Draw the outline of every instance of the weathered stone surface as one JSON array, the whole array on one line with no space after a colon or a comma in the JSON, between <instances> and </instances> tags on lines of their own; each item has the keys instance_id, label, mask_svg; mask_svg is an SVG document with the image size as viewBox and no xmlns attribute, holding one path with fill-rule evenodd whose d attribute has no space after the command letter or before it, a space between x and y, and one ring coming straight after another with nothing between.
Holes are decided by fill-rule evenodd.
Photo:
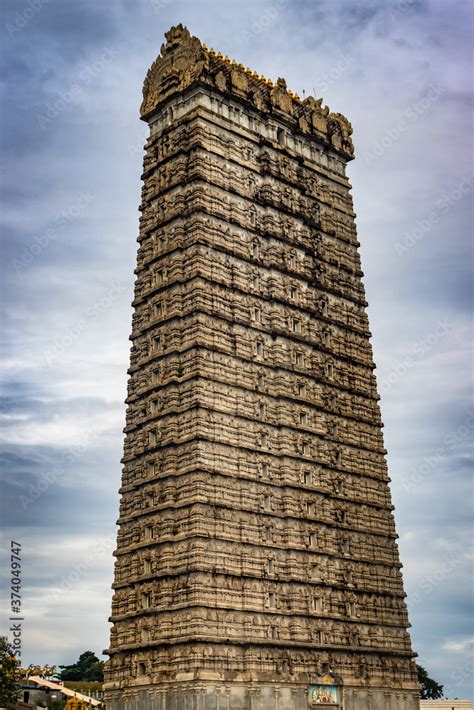
<instances>
[{"instance_id":1,"label":"weathered stone surface","mask_svg":"<svg viewBox=\"0 0 474 710\"><path fill-rule=\"evenodd\" d=\"M145 82L142 117L150 123L144 166L119 525L106 691L111 709L296 710L312 707L308 687L333 680L339 689L340 706L348 710L411 710L418 707L418 694L391 502L353 207L345 167L353 153L348 120L312 99L298 100L280 79L275 85L210 51L180 26L172 29Z\"/></svg>"}]
</instances>

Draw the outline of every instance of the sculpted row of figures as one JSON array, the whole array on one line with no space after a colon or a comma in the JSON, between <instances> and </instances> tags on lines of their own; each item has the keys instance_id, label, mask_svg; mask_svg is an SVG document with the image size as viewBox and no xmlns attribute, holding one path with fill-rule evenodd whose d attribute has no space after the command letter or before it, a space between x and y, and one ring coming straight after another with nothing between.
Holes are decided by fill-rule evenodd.
<instances>
[{"instance_id":1,"label":"sculpted row of figures","mask_svg":"<svg viewBox=\"0 0 474 710\"><path fill-rule=\"evenodd\" d=\"M323 618L312 621L306 616L286 616L282 614L259 615L242 611L234 612L212 609L192 608L188 610L176 608L170 603L169 610L159 613L152 608L138 621L114 617L114 629L112 639L114 646L123 651L139 646L144 647L159 642L174 641L177 637L183 640L199 636L203 641L216 642L223 637L230 642L235 640L241 643L255 644L268 642L283 643L287 646L306 646L316 648L322 646L343 647L355 647L365 651L384 649L384 641L390 640L392 652L409 652L409 639L406 629L388 626L367 625L359 622L355 625ZM142 631L147 634L144 639Z\"/></svg>"},{"instance_id":2,"label":"sculpted row of figures","mask_svg":"<svg viewBox=\"0 0 474 710\"><path fill-rule=\"evenodd\" d=\"M380 649L384 639L391 638L393 651L408 650L405 642L407 633L401 626L407 622L402 614L397 622L395 614L387 615L387 620L381 620L384 625L357 623L352 624L331 620L328 616L310 619L309 613L303 609L302 616L298 618L296 609L291 609L293 616L267 613L216 611L196 611L188 615L170 595L164 594L161 603L144 612L137 618L133 617L135 607L124 600L120 607L118 602L113 615L114 626L113 643L122 650L136 646L147 646L181 637L188 638L199 634L204 639L215 642L220 635L229 640L239 639L243 643L271 642L317 646L354 646L366 649ZM196 596L189 593L189 603L196 604ZM176 628L170 619L174 612ZM181 603L187 604L188 600L183 596ZM145 590L143 598L149 598ZM392 623L400 624L398 629ZM220 607L220 602L213 606Z\"/></svg>"},{"instance_id":3,"label":"sculpted row of figures","mask_svg":"<svg viewBox=\"0 0 474 710\"><path fill-rule=\"evenodd\" d=\"M189 153L197 149L202 148L237 168L244 168L257 174L270 174L282 181L298 188L304 194L308 193L331 205L336 205L351 211L352 201L348 191L348 179L342 172L338 164L314 145L305 145L301 142L296 142L293 147L287 140L283 146L279 141L278 127L269 128L266 138L252 130L242 130L230 122L228 126L234 129L231 133L218 124L208 107L195 105L178 123L163 122L162 126L156 124L145 145L143 177L145 181L171 159L182 153Z\"/></svg>"},{"instance_id":4,"label":"sculpted row of figures","mask_svg":"<svg viewBox=\"0 0 474 710\"><path fill-rule=\"evenodd\" d=\"M294 196L293 206L297 212L306 199L317 200L321 205L337 209L354 217L348 179L318 164L305 160L286 146L250 133L244 135L241 131L234 133L229 139L229 131L218 126L204 108L199 108L186 116L183 123L153 136L147 143L143 177L145 181L142 194L144 203L180 182L186 182L199 176L245 197L254 197L259 193L255 190L270 178L269 185Z\"/></svg>"},{"instance_id":5,"label":"sculpted row of figures","mask_svg":"<svg viewBox=\"0 0 474 710\"><path fill-rule=\"evenodd\" d=\"M223 318L211 317L204 313L193 313L179 320L168 321L159 333L147 332L134 338L131 353L131 373L150 366L154 362L159 362L161 357L185 352L189 349L197 347L232 356L241 363L243 369L249 361L256 362L268 368L292 371L299 376L309 376L325 384L339 387L362 396L378 398L372 364L361 364L352 359L338 358L303 340L291 339L284 334L270 333L250 328Z\"/></svg>"},{"instance_id":6,"label":"sculpted row of figures","mask_svg":"<svg viewBox=\"0 0 474 710\"><path fill-rule=\"evenodd\" d=\"M279 191L294 195L296 210L300 199L316 200L324 208L335 209L354 217L348 180L302 160L300 156L291 155L279 145L274 144L270 148L260 140L257 144L234 134L228 142L228 150L219 150L217 131L224 137L225 132L207 120L200 119L198 112L193 120L187 117L187 125L177 130L166 132L148 143L145 164L143 195L143 206L162 191L180 182L187 182L197 176L192 172L191 176L186 174L186 165L190 171L194 171L194 159L201 164L197 174L206 179L214 174L216 180L210 180L224 188L228 186L231 191L246 197L256 197L256 189L270 178L269 184ZM157 160L157 154L166 153L164 160ZM178 144L178 138L184 134L184 141ZM236 179L232 182L228 181L230 176ZM352 238L350 243L357 244Z\"/></svg>"},{"instance_id":7,"label":"sculpted row of figures","mask_svg":"<svg viewBox=\"0 0 474 710\"><path fill-rule=\"evenodd\" d=\"M243 204L247 203L247 209L258 204L272 206L311 226L319 226L320 203L317 199L287 184L283 185L275 177L268 175L264 177L242 169L234 169L221 158L211 158L206 150L199 149L190 154L181 155L168 164L161 166L157 173L148 177L142 194L142 210L160 200L162 194L188 182L206 182L211 190L217 188L228 191L243 198Z\"/></svg>"},{"instance_id":8,"label":"sculpted row of figures","mask_svg":"<svg viewBox=\"0 0 474 710\"><path fill-rule=\"evenodd\" d=\"M132 497L137 494L136 487L146 488L151 484L159 487L161 499L166 500L171 493L178 499L180 482L170 483L167 479L193 472L199 472L206 476L216 477L222 475L241 480L241 489L250 491L265 485L279 487L273 494L279 496L288 495L307 495L316 494L350 502L355 502L384 510L392 510L386 483L388 477L361 476L351 471L342 472L313 461L299 460L291 457L268 455L243 449L233 449L225 444L195 440L187 443L165 447L125 463L121 493L129 492Z\"/></svg>"},{"instance_id":9,"label":"sculpted row of figures","mask_svg":"<svg viewBox=\"0 0 474 710\"><path fill-rule=\"evenodd\" d=\"M294 274L240 259L221 252L212 242L208 244L200 243L201 236L197 235L194 244L188 243L185 249L178 249L164 254L155 261L149 262L145 268L140 270L136 282L136 294L134 304L138 311L146 306L152 310L155 302L163 298L163 288L185 283L196 277L215 282L215 286L235 290L235 298L244 293L262 300L289 306L297 318L299 313L313 314L329 332L330 322L345 329L369 335L364 301L360 301L358 305L345 297L333 295L318 287L310 272L302 278L295 278ZM286 264L294 270L298 265L298 255L288 250ZM260 244L258 240L249 245L252 251L260 252ZM347 280L340 284L341 292L347 285ZM279 252L280 260L285 254L285 248Z\"/></svg>"},{"instance_id":10,"label":"sculpted row of figures","mask_svg":"<svg viewBox=\"0 0 474 710\"><path fill-rule=\"evenodd\" d=\"M343 592L345 600L355 604L360 595L384 594L404 599L400 567L381 563L374 563L369 567L364 559L351 559L334 555L326 555L316 549L289 550L263 545L254 544L250 547L219 539L212 540L212 550L210 540L200 537L190 540L173 539L146 546L141 545L132 550L119 547L116 552L116 576L115 589L126 587L139 581L149 581L172 575L185 575L192 571L209 571L216 573L282 582L303 582L311 585L311 593L331 594Z\"/></svg>"},{"instance_id":11,"label":"sculpted row of figures","mask_svg":"<svg viewBox=\"0 0 474 710\"><path fill-rule=\"evenodd\" d=\"M341 507L340 501L352 502L384 510L392 510L384 478L362 477L352 471L340 472L312 461L297 461L293 458L270 456L256 452L252 453L242 449L238 452L246 459L242 462L226 444L212 444L197 440L187 444L167 447L125 463L122 493L128 492L132 498L139 494L134 488L146 489L152 485L158 487L160 500L166 500L172 496L175 501L184 495L179 493L186 480L169 482L176 475L184 476L192 471L206 476L216 477L221 475L240 480L239 489L251 492L256 489L263 491L265 486L273 486L272 495L282 498L292 496L304 500L307 509L312 494L334 499L334 506ZM376 523L371 521L366 523L369 529Z\"/></svg>"},{"instance_id":12,"label":"sculpted row of figures","mask_svg":"<svg viewBox=\"0 0 474 710\"><path fill-rule=\"evenodd\" d=\"M192 642L184 644L133 653L127 652L114 655L111 661L111 677L118 680L129 675L135 677L146 674L158 682L171 674L186 673L202 670L223 674L219 676L225 681L224 673L238 673L243 680L249 679L256 674L277 674L279 682L286 683L299 679L306 683L310 677L321 676L329 670L348 679L372 680L374 685L390 681L401 684L413 679L413 665L410 659L394 655L384 656L378 653L372 654L355 649L349 653L343 650L333 651L328 650L280 649L263 645L242 647L228 643L220 644Z\"/></svg>"},{"instance_id":13,"label":"sculpted row of figures","mask_svg":"<svg viewBox=\"0 0 474 710\"><path fill-rule=\"evenodd\" d=\"M369 350L363 362L363 342L353 333L343 352L334 352L327 343L329 339L315 329L311 340L299 334L285 336L283 328L273 329L269 334L259 321L246 328L234 323L229 326L229 319L217 317L217 308L215 318L209 317L203 305L199 315L194 314L190 303L188 317L164 322L137 335L134 339L132 367L146 357L148 370L156 361L158 368L163 361L170 363L174 355L181 355L182 359L189 362L190 338L183 323L195 327L195 331L201 336L199 346L202 353L206 347L214 354L212 339L214 330L222 323L228 335L222 342L231 349L237 373L245 367L245 359L254 354L259 356L257 362L267 365L271 370L264 372L264 378L275 385L274 391L262 387L257 391L271 398L279 396L302 403L306 400L308 406L312 403L305 391L305 376L298 374L292 378L302 385L294 388L290 376L286 377L285 371L298 357L301 367L305 366L313 376L314 381L308 383L308 390L316 390L324 385L330 388L335 380L335 375L342 374L347 381L355 375L355 381L349 389L357 392L357 380L367 374L367 380L371 381L373 367ZM247 383L238 381L231 386L240 388L234 392L233 397L248 399L246 407L251 407L252 398L246 393ZM189 377L190 373L207 378L210 373L205 367L199 370L186 368L182 373ZM204 288L200 291L193 291L196 303L201 303L200 296L204 294ZM359 397L374 395L366 386L366 390L358 393ZM318 396L314 405L318 410L325 409ZM338 341L342 351L344 341L341 337ZM214 312L214 306L211 302L207 309ZM347 415L353 419L355 415L351 410ZM287 421L293 420L290 410ZM368 432L368 428L362 426L363 433ZM375 424L375 417L369 421ZM187 294L182 299L187 302ZM183 397L187 390L183 387ZM259 318L264 319L260 311ZM290 401L284 404L290 406Z\"/></svg>"},{"instance_id":14,"label":"sculpted row of figures","mask_svg":"<svg viewBox=\"0 0 474 710\"><path fill-rule=\"evenodd\" d=\"M155 170L147 172L142 194L143 206L178 184L200 179L250 200L268 202L286 211L291 211L310 223L316 221L313 216L319 212L319 205L339 210L353 216L352 200L346 185L341 186L339 181L328 179L301 165L301 161L289 157L269 150L264 146L259 148L250 147L251 152L260 151L255 165L237 163L213 151L212 140L212 125L201 122L198 140L187 150L180 145L177 152L164 162L157 164Z\"/></svg>"},{"instance_id":15,"label":"sculpted row of figures","mask_svg":"<svg viewBox=\"0 0 474 710\"><path fill-rule=\"evenodd\" d=\"M306 234L300 246L291 243L292 223L288 221L284 222L284 230L278 238L252 232L205 214L183 218L179 217L145 235L139 247L137 272L140 277L137 284L139 298L146 280L150 288L156 280L150 277L156 269L156 260L199 244L212 249L218 264L235 273L234 278L244 269L250 277L249 285L255 293L261 292L265 297L265 285L271 273L270 287L272 279L284 279L286 295L291 287L298 292L307 289L319 291L318 297L334 295L345 310L353 310L355 317L367 320L364 310L366 305L364 288L360 279L358 253L336 239L316 230Z\"/></svg>"},{"instance_id":16,"label":"sculpted row of figures","mask_svg":"<svg viewBox=\"0 0 474 710\"><path fill-rule=\"evenodd\" d=\"M309 431L301 431L285 425L273 426L260 422L249 422L232 415L199 407L194 410L165 416L133 430L128 433L124 451L124 461L140 456L147 450L158 449L164 446L181 443L195 439L204 439L210 442L220 443L277 456L291 456L302 461L309 461L335 469L341 472L350 471L363 475L384 476L385 470L383 454L369 449L342 444L331 446L324 438Z\"/></svg>"},{"instance_id":17,"label":"sculpted row of figures","mask_svg":"<svg viewBox=\"0 0 474 710\"><path fill-rule=\"evenodd\" d=\"M320 169L316 171L309 166L301 163L301 159L281 153L281 145L280 152L266 147L260 153L258 157L260 172L263 176L269 175L278 180L296 187L303 194L316 199L320 202L346 212L353 214L353 205L351 196L347 189L347 183L339 178L334 179L334 174L329 178L320 173Z\"/></svg>"},{"instance_id":18,"label":"sculpted row of figures","mask_svg":"<svg viewBox=\"0 0 474 710\"><path fill-rule=\"evenodd\" d=\"M323 447L336 462L343 457L343 451L339 452L337 444L360 448L384 454L381 435L376 426L378 420L365 417L359 421L349 409L346 414L327 404L325 399L308 400L309 392L317 388L309 386L306 392L304 381L298 377L296 388L281 389L281 383L285 376L285 360L265 371L265 382L260 380L261 387L255 392L245 384L224 383L224 379L208 385L212 368L208 370L205 363L199 370L189 357L179 359L181 377L173 378L173 373L167 386L152 378L146 389L152 391L135 396L129 403L128 431L149 428L157 417L163 417L165 427L170 414L181 412L187 404L238 416L254 418L254 422L250 424L253 432L269 432L268 426L283 426L297 429L302 434L315 435L326 440L329 447ZM152 374L154 365L161 375L159 354L161 347L161 336L159 348L150 348L151 353L147 357ZM318 383L320 388L333 381L333 374L327 362L321 372ZM173 360L172 353L177 343L170 339L163 348L168 363ZM338 411L338 417L326 414L327 410ZM292 437L299 432L287 433ZM222 401L217 401L216 397L222 397ZM273 391L272 379L276 387ZM324 463L332 463L328 458ZM239 364L239 358L233 358ZM289 356L286 362L292 362Z\"/></svg>"},{"instance_id":19,"label":"sculpted row of figures","mask_svg":"<svg viewBox=\"0 0 474 710\"><path fill-rule=\"evenodd\" d=\"M156 268L162 272L160 277L162 286L167 283L167 290L159 289L149 292L149 298L137 304L135 309L133 339L152 329L156 330L165 329L170 319L181 319L195 311L205 313L216 318L247 326L254 331L253 338L258 338L259 331L268 331L286 337L293 342L304 342L314 345L320 350L373 367L372 351L366 336L346 324L329 323L325 314L328 308L327 299L322 299L311 304L311 311L294 304L289 305L276 299L269 300L257 295L249 294L236 286L232 287L198 274L204 271L200 265L201 257L196 253L187 255L194 265L185 281L176 281L176 274L171 273L172 282L165 280L169 274L167 262L159 263ZM205 257L210 261L211 253Z\"/></svg>"},{"instance_id":20,"label":"sculpted row of figures","mask_svg":"<svg viewBox=\"0 0 474 710\"><path fill-rule=\"evenodd\" d=\"M162 578L159 585L154 584L151 577L133 585L117 589L114 595L113 610L114 617L122 616L151 609L158 611L189 606L199 606L199 602L224 610L259 611L282 614L281 625L291 628L291 620L304 616L322 623L325 618L350 619L353 626L359 624L385 624L403 627L407 622L406 606L403 597L349 591L328 586L304 584L286 580L278 581L255 579L218 573L210 571L189 572L184 575ZM274 617L263 616L259 618L268 627L272 626ZM239 623L248 623L246 615ZM161 625L157 622L157 634Z\"/></svg>"},{"instance_id":21,"label":"sculpted row of figures","mask_svg":"<svg viewBox=\"0 0 474 710\"><path fill-rule=\"evenodd\" d=\"M293 186L280 181L271 175L261 176L241 168L234 169L222 158L211 158L206 150L200 148L192 153L181 155L170 163L163 165L157 173L148 177L143 192L142 207L143 211L157 200L159 201L166 191L170 191L182 184L193 182L206 182L211 190L224 190L241 197L243 205L247 204L247 210L256 205L268 205L288 214L296 223L300 221L311 227L320 225L320 201L309 193L304 194ZM331 207L325 207L325 212L330 213Z\"/></svg>"},{"instance_id":22,"label":"sculpted row of figures","mask_svg":"<svg viewBox=\"0 0 474 710\"><path fill-rule=\"evenodd\" d=\"M207 229L200 228L193 234L191 225L186 239L171 243L168 251L163 251L154 258L144 252L143 268L138 269L136 299L137 303L149 296L150 292L166 284L182 281L184 273L210 279L239 290L244 290L263 299L277 299L303 309L322 311L318 304L324 299L337 321L348 325L347 311L353 312L358 321L358 329L368 332L363 290L358 277L345 271L338 265L327 264L326 279L332 270L331 280L337 293L332 294L318 286L322 264L316 257L309 257L288 245L275 242L272 247L275 257L263 266L260 259L256 262L253 257L259 255L262 247L261 241L257 238L250 242L247 234L245 248L250 250L252 259L245 259L228 253L221 233L221 244L214 242L215 231L208 225ZM152 251L153 241L152 237L144 243ZM161 277L164 281L160 281L157 272L159 268L163 270ZM295 274L296 268L302 268L305 273ZM280 262L277 269L274 265L274 261ZM191 263L184 263L186 257ZM343 294L350 290L348 297Z\"/></svg>"},{"instance_id":23,"label":"sculpted row of figures","mask_svg":"<svg viewBox=\"0 0 474 710\"><path fill-rule=\"evenodd\" d=\"M329 441L345 443L377 451L384 452L379 422L371 420L357 419L350 411L349 416L328 414L318 402L311 401L302 385L293 391L288 391L280 387L281 394L272 390L271 382L265 389L255 391L244 385L227 383L210 378L211 373L204 371L193 373L192 378L183 378L181 382L172 381L162 385L155 385L152 390L128 403L127 416L127 430L143 425L146 421L200 404L204 407L255 419L273 425L285 424L322 435Z\"/></svg>"},{"instance_id":24,"label":"sculpted row of figures","mask_svg":"<svg viewBox=\"0 0 474 710\"><path fill-rule=\"evenodd\" d=\"M351 556L371 562L394 563L398 553L394 533L389 528L382 534L375 533L361 527L357 529L346 525L342 529L318 520L286 519L266 514L257 514L243 510L238 512L222 507L217 507L202 503L185 506L145 512L141 519L123 522L118 535L118 548L124 548L136 545L143 547L185 538L191 536L198 536L210 539L217 539L281 548L318 550L322 554Z\"/></svg>"},{"instance_id":25,"label":"sculpted row of figures","mask_svg":"<svg viewBox=\"0 0 474 710\"><path fill-rule=\"evenodd\" d=\"M295 185L305 193L319 194L326 201L332 200L337 204L340 196L342 206L350 208L352 204L347 197L348 180L343 166L340 161L322 151L320 146L306 143L292 135L273 122L269 122L263 135L255 132L255 126L242 128L237 114L233 112L224 128L216 117L211 105L216 103L214 97L199 103L195 96L183 101L178 111L182 115L175 121L170 119L170 110L151 126L151 134L145 144L144 169L143 176L145 180L161 166L181 153L188 153L200 147L223 159L231 165L244 167L258 174L272 174L287 183Z\"/></svg>"},{"instance_id":26,"label":"sculpted row of figures","mask_svg":"<svg viewBox=\"0 0 474 710\"><path fill-rule=\"evenodd\" d=\"M384 509L377 506L347 501L341 496L336 498L322 493L280 485L276 485L272 482L253 482L238 480L237 485L234 477L227 475L221 476L203 471L182 473L164 481L152 482L123 497L120 509L120 524L130 519L142 517L143 512L206 502L217 507L239 508L247 511L300 519L313 520L326 523L336 523L356 529L362 528L378 534L385 534L388 530L393 531L391 507Z\"/></svg>"},{"instance_id":27,"label":"sculpted row of figures","mask_svg":"<svg viewBox=\"0 0 474 710\"><path fill-rule=\"evenodd\" d=\"M246 383L226 382L223 376L212 379L213 368L197 368L193 370L187 369L186 376L179 381L171 375L164 383L149 382L146 390L129 399L127 411L127 431L143 424L148 420L177 411L186 406L195 406L199 404L207 408L213 408L226 412L238 412L240 416L253 418L271 424L283 423L320 434L331 440L376 450L383 449L380 423L376 417L356 416L351 409L336 416L333 409L328 409L320 399L311 399L311 390L316 388L306 387L304 382L298 380L296 387L285 387L275 370L266 378L265 387L254 389Z\"/></svg>"},{"instance_id":28,"label":"sculpted row of figures","mask_svg":"<svg viewBox=\"0 0 474 710\"><path fill-rule=\"evenodd\" d=\"M235 613L198 610L188 614L170 604L167 611L154 610L138 619L133 618L114 616L114 631L112 637L113 644L122 652L134 648L150 646L172 642L179 638L187 641L191 638L198 636L203 640L214 642L223 636L228 642L237 641L243 644L267 643L273 645L320 647L353 647L374 651L383 648L384 637L393 643L392 652L408 651L405 629L386 626L339 623L326 618L317 619L312 624L306 613L303 617L285 617L278 615L239 612ZM170 618L173 614L175 618L175 622Z\"/></svg>"},{"instance_id":29,"label":"sculpted row of figures","mask_svg":"<svg viewBox=\"0 0 474 710\"><path fill-rule=\"evenodd\" d=\"M341 416L345 420L356 420L368 425L381 426L380 410L375 396L369 396L350 390L342 390L334 381L326 382L278 367L268 367L260 361L244 362L237 357L216 351L211 351L201 347L195 347L182 352L169 352L150 362L140 371L133 370L133 377L129 380L127 403L131 406L149 395L159 387L184 385L188 380L199 377L214 381L217 387L221 383L253 392L255 397L259 394L288 399L311 405L320 410L322 419L327 423L328 431L332 426L339 427Z\"/></svg>"},{"instance_id":30,"label":"sculpted row of figures","mask_svg":"<svg viewBox=\"0 0 474 710\"><path fill-rule=\"evenodd\" d=\"M257 202L249 206L248 201L219 187L213 186L212 191L206 181L194 181L176 187L163 194L149 205L145 205L140 219L140 229L143 235L154 230L162 223L182 216L187 217L194 212L200 212L226 222L235 224L253 234L279 238L283 232L283 225L288 223L287 214L271 204ZM309 229L319 228L328 234L342 240L355 241L355 229L353 219L341 212L324 208L308 222L296 217L291 217L296 229L300 231L304 225Z\"/></svg>"},{"instance_id":31,"label":"sculpted row of figures","mask_svg":"<svg viewBox=\"0 0 474 710\"><path fill-rule=\"evenodd\" d=\"M383 442L380 430L377 425L341 417L327 417L321 409L309 403L294 400L287 396L277 397L235 386L209 380L203 375L198 379L186 380L156 389L149 395L129 403L127 415L127 431L142 426L161 417L199 406L204 408L235 415L274 426L289 426L324 437L329 448L334 447L336 451L334 457L337 461L337 448L339 444L358 447L384 454Z\"/></svg>"},{"instance_id":32,"label":"sculpted row of figures","mask_svg":"<svg viewBox=\"0 0 474 710\"><path fill-rule=\"evenodd\" d=\"M270 331L276 335L285 336L293 343L303 342L315 346L321 351L334 354L339 357L347 358L373 368L372 352L366 337L347 326L331 325L306 310L245 294L243 291L231 290L222 285L198 276L191 276L186 283L175 283L166 291L153 294L149 301L138 305L135 313L133 339L138 338L152 329L165 332L168 324L163 322L173 319L181 319L195 312L199 312L252 329L253 338L257 339L260 332ZM322 302L319 307L322 312L326 306Z\"/></svg>"}]
</instances>

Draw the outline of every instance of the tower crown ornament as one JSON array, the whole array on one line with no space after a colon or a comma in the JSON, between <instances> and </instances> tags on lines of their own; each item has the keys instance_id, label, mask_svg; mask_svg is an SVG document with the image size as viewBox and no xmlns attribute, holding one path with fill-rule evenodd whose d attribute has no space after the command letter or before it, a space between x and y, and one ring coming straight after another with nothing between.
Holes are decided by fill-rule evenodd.
<instances>
[{"instance_id":1,"label":"tower crown ornament","mask_svg":"<svg viewBox=\"0 0 474 710\"><path fill-rule=\"evenodd\" d=\"M286 81L279 77L275 83L256 72L230 61L228 56L209 48L196 37L192 36L186 27L180 24L165 32L166 42L161 46L160 54L147 73L143 88L143 99L140 111L142 119L148 121L167 99L193 85L199 85L214 89L230 97L233 93L239 100L243 98L258 110L264 109L267 113L287 122L292 129L313 135L349 160L353 158L352 127L346 117L339 113L331 113L328 107L322 108L322 99L316 100L312 96L302 101L299 95L288 89ZM231 81L223 81L223 77L230 77Z\"/></svg>"}]
</instances>

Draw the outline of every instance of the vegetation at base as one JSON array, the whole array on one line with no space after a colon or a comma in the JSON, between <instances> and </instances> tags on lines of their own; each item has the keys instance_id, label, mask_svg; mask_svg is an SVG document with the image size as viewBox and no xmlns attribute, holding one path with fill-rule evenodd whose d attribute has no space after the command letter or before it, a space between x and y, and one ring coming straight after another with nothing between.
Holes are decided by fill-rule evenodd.
<instances>
[{"instance_id":1,"label":"vegetation at base","mask_svg":"<svg viewBox=\"0 0 474 710\"><path fill-rule=\"evenodd\" d=\"M103 676L104 662L100 660L92 651L86 651L80 655L76 663L68 666L63 664L59 666L61 670L58 674L58 678L62 681L90 681L103 682Z\"/></svg>"},{"instance_id":2,"label":"vegetation at base","mask_svg":"<svg viewBox=\"0 0 474 710\"><path fill-rule=\"evenodd\" d=\"M64 681L63 685L69 689L78 691L86 694L90 692L94 692L102 690L102 683L98 681Z\"/></svg>"},{"instance_id":3,"label":"vegetation at base","mask_svg":"<svg viewBox=\"0 0 474 710\"><path fill-rule=\"evenodd\" d=\"M444 686L440 684L429 676L425 668L420 665L417 665L418 679L421 686L420 695L421 699L439 699L443 697Z\"/></svg>"},{"instance_id":4,"label":"vegetation at base","mask_svg":"<svg viewBox=\"0 0 474 710\"><path fill-rule=\"evenodd\" d=\"M7 708L12 708L15 704L19 688L19 684L17 679L18 673L18 663L14 655L13 648L4 637L0 637L0 706Z\"/></svg>"}]
</instances>

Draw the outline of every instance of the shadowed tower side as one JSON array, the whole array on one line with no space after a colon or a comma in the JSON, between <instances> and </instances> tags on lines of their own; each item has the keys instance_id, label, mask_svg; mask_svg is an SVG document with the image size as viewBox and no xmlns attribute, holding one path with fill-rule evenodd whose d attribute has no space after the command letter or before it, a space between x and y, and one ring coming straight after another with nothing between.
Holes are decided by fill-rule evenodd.
<instances>
[{"instance_id":1,"label":"shadowed tower side","mask_svg":"<svg viewBox=\"0 0 474 710\"><path fill-rule=\"evenodd\" d=\"M419 702L389 486L352 201L344 166L353 156L350 122L312 98L300 101L280 78L275 84L206 48L181 25L171 29L146 79L141 114L151 127L145 155L122 486L106 693L110 710L301 710L322 705L353 710L415 710Z\"/></svg>"}]
</instances>

